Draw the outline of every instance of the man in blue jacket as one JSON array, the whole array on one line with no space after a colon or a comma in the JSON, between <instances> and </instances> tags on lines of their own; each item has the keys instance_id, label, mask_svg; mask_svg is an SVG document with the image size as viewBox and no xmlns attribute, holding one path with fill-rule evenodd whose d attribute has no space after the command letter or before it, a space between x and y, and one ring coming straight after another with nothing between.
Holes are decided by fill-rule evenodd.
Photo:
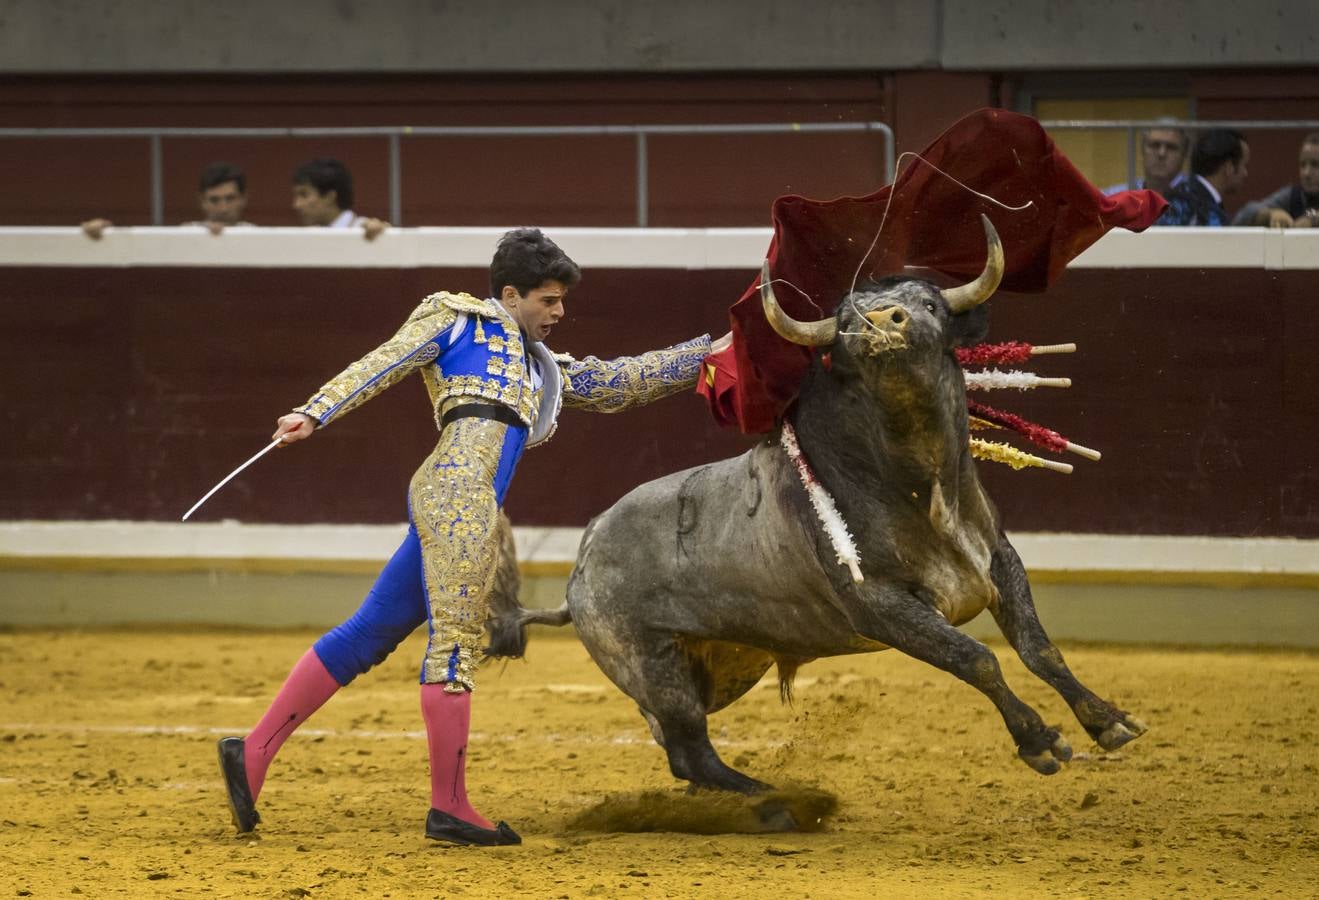
<instances>
[{"instance_id":1,"label":"man in blue jacket","mask_svg":"<svg viewBox=\"0 0 1319 900\"><path fill-rule=\"evenodd\" d=\"M1199 226L1218 227L1228 225L1229 221L1222 199L1239 191L1246 178L1249 159L1249 147L1241 133L1232 129L1210 129L1199 136L1192 154L1191 176L1165 196L1169 206L1157 222L1157 226Z\"/></svg>"}]
</instances>

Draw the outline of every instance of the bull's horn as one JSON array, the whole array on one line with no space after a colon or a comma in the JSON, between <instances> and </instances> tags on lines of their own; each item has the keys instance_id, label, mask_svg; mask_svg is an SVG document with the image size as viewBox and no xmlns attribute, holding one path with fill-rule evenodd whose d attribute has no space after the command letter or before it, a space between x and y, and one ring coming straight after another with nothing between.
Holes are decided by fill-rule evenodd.
<instances>
[{"instance_id":1,"label":"bull's horn","mask_svg":"<svg viewBox=\"0 0 1319 900\"><path fill-rule=\"evenodd\" d=\"M942 290L941 294L954 314L966 312L987 300L996 290L1004 273L1004 256L1001 242L989 218L982 213L981 217L985 232L988 246L987 262L985 268L979 277L972 283L958 287Z\"/></svg>"},{"instance_id":2,"label":"bull's horn","mask_svg":"<svg viewBox=\"0 0 1319 900\"><path fill-rule=\"evenodd\" d=\"M833 343L837 334L837 325L835 317L811 322L802 322L789 317L781 308L773 292L767 259L762 266L760 286L763 308L767 319L777 334L787 340L797 344L808 346L827 346Z\"/></svg>"}]
</instances>

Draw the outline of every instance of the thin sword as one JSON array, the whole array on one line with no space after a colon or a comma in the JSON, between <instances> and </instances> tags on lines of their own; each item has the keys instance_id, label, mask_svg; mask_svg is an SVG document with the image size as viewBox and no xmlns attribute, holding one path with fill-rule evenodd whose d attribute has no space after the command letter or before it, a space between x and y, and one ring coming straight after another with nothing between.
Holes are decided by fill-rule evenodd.
<instances>
[{"instance_id":1,"label":"thin sword","mask_svg":"<svg viewBox=\"0 0 1319 900\"><path fill-rule=\"evenodd\" d=\"M181 521L185 521L213 495L231 480L275 447L284 442L282 437L275 440L238 467L217 484L209 491L183 515Z\"/></svg>"}]
</instances>

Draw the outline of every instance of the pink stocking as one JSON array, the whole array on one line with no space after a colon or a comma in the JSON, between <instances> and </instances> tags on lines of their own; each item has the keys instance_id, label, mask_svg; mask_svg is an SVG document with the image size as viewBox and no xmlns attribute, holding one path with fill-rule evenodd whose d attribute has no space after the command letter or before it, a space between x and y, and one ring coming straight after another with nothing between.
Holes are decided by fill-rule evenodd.
<instances>
[{"instance_id":1,"label":"pink stocking","mask_svg":"<svg viewBox=\"0 0 1319 900\"><path fill-rule=\"evenodd\" d=\"M259 797L268 767L285 740L338 690L340 685L326 669L314 649L309 649L298 661L263 717L245 740L244 759L248 783L254 801Z\"/></svg>"},{"instance_id":2,"label":"pink stocking","mask_svg":"<svg viewBox=\"0 0 1319 900\"><path fill-rule=\"evenodd\" d=\"M470 724L470 691L446 692L444 683L421 685L421 706L428 736L432 807L483 828L493 828L493 824L475 811L468 800L465 784L466 751Z\"/></svg>"}]
</instances>

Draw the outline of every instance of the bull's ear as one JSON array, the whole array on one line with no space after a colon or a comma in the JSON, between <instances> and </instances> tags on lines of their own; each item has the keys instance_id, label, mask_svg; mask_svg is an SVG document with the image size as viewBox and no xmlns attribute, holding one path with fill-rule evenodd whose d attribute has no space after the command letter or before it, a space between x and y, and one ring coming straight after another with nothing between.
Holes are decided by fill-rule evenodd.
<instances>
[{"instance_id":1,"label":"bull's ear","mask_svg":"<svg viewBox=\"0 0 1319 900\"><path fill-rule=\"evenodd\" d=\"M953 315L948 319L947 332L951 339L951 346L967 346L982 342L987 337L989 325L989 311L986 305L981 305L963 313Z\"/></svg>"}]
</instances>

